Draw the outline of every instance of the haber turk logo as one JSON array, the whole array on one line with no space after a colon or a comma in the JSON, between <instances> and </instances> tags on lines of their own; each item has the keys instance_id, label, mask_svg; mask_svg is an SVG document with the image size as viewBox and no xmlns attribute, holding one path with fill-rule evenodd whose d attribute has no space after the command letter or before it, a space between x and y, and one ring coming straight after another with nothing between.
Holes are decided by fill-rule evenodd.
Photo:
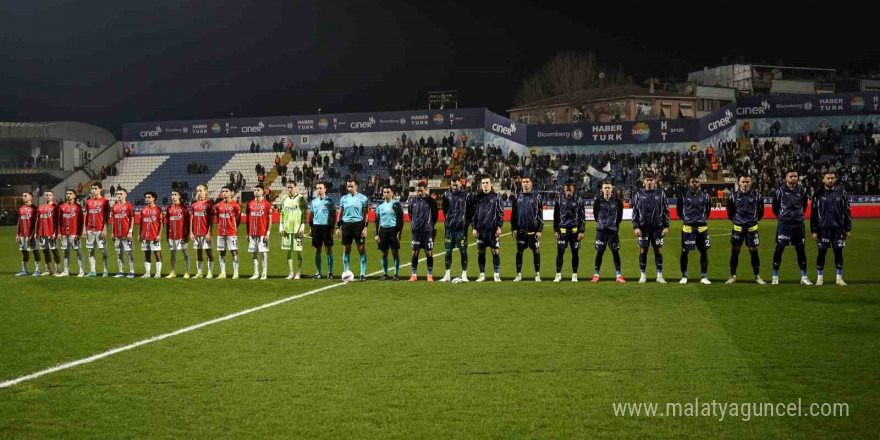
<instances>
[{"instance_id":1,"label":"haber turk logo","mask_svg":"<svg viewBox=\"0 0 880 440\"><path fill-rule=\"evenodd\" d=\"M650 135L650 128L647 124L643 122L639 122L634 125L632 129L632 137L637 141L643 141L647 139Z\"/></svg>"},{"instance_id":2,"label":"haber turk logo","mask_svg":"<svg viewBox=\"0 0 880 440\"><path fill-rule=\"evenodd\" d=\"M433 116L433 120L434 124L438 125L442 125L445 121L443 114L439 113L438 113Z\"/></svg>"},{"instance_id":3,"label":"haber turk logo","mask_svg":"<svg viewBox=\"0 0 880 440\"><path fill-rule=\"evenodd\" d=\"M318 127L322 130L326 130L329 126L329 121L325 118L320 118L318 121Z\"/></svg>"},{"instance_id":4,"label":"haber turk logo","mask_svg":"<svg viewBox=\"0 0 880 440\"><path fill-rule=\"evenodd\" d=\"M860 111L864 109L865 103L864 99L859 96L857 96L852 98L851 102L851 106L853 110Z\"/></svg>"}]
</instances>

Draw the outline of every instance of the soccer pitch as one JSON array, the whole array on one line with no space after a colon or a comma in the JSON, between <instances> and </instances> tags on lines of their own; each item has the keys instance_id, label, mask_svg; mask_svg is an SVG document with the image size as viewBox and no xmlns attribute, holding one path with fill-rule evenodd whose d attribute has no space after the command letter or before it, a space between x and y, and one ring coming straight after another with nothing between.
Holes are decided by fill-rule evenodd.
<instances>
[{"instance_id":1,"label":"soccer pitch","mask_svg":"<svg viewBox=\"0 0 880 440\"><path fill-rule=\"evenodd\" d=\"M548 222L542 241L542 284L535 283L530 250L524 255L523 282L513 284L515 247L506 223L501 247L503 283L427 284L425 261L419 264L419 283L408 283L410 255L407 224L401 246L401 281L340 284L338 280L285 280L287 266L277 233L273 233L268 280L101 279L12 277L21 265L12 227L0 228L0 243L8 243L0 261L0 383L327 286L333 287L0 389L0 438L621 438L874 438L880 413L880 279L872 253L880 247L880 220L856 220L845 252L847 288L834 286L834 258L828 252L825 287L801 286L793 247L785 251L779 287L754 285L747 251L740 254L739 283L727 287L730 222L711 221L710 286L698 285L699 253L690 256L691 284L679 286L680 222L674 222L664 250L666 286L654 283L653 255L649 255L648 284L638 285L637 243L628 221L621 226L624 285L615 284L610 252L606 252L600 285L592 285L594 223L590 223L580 253L580 283L570 283L570 253L565 258L562 283L554 283L556 245ZM731 415L661 416L668 403L686 403L699 402L797 404L805 414L812 403L847 403L847 417L751 416L747 421ZM761 222L761 275L770 282L775 221ZM615 416L614 403L660 403L657 416ZM367 245L369 274L381 270L371 224ZM809 240L807 247L809 279L815 281L816 244ZM241 251L241 277L252 275L251 255ZM334 275L342 273L342 247L336 238ZM468 276L477 277L477 250L471 246ZM305 250L305 276L315 273L312 249ZM435 279L444 276L444 256L435 257ZM136 270L143 272L143 253L136 243ZM461 273L457 249L453 259L453 276ZM441 224L434 252L443 252ZM170 269L166 242L162 272ZM358 275L358 253L353 249L352 267ZM115 253L110 254L111 275L116 273Z\"/></svg>"}]
</instances>

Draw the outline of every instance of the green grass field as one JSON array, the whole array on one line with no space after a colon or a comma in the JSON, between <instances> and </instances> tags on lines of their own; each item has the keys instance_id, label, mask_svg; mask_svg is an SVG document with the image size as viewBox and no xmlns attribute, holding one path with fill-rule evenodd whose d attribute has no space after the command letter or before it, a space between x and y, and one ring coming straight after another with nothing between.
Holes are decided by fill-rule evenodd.
<instances>
[{"instance_id":1,"label":"green grass field","mask_svg":"<svg viewBox=\"0 0 880 440\"><path fill-rule=\"evenodd\" d=\"M873 259L880 243L880 220L859 220L846 250L846 286L801 287L793 249L786 250L780 287L753 285L747 252L740 257L740 283L727 287L730 222L711 222L710 286L678 284L679 226L675 224L665 246L666 287L653 283L653 255L649 260L649 284L638 285L637 247L627 222L621 235L624 277L631 283L615 285L610 253L606 253L602 284L589 284L593 268L592 223L581 253L580 283L553 283L556 247L551 233L543 236L543 284L534 284L530 252L525 257L523 283L513 284L515 247L509 234L502 238L502 283L440 284L368 281L333 288L0 389L0 438L621 438L874 438L880 411L880 277ZM270 281L15 278L21 256L13 244L14 228L2 228L0 242L9 245L0 257L0 382L319 288L339 284L338 280L284 280L288 269L275 234L270 257ZM715 416L681 417L615 416L613 402L629 402L684 403L695 401L734 403L800 403L847 403L848 417L725 417ZM762 223L762 274L769 282L775 222ZM379 271L379 253L370 241L368 272ZM808 243L809 277L815 281L815 243ZM476 278L477 251L471 246L469 276ZM252 274L250 257L242 253L242 277ZM314 273L312 251L305 252L306 274ZM335 273L341 273L341 248L337 240ZM438 280L443 275L443 256L434 261ZM691 273L698 273L698 253L691 254ZM826 269L833 283L833 256L829 253ZM410 263L408 245L404 245L401 264ZM137 251L136 266L142 272L143 252ZM453 275L459 274L458 255L454 256ZM570 279L569 256L563 278ZM116 270L115 254L111 256L111 274Z\"/></svg>"}]
</instances>

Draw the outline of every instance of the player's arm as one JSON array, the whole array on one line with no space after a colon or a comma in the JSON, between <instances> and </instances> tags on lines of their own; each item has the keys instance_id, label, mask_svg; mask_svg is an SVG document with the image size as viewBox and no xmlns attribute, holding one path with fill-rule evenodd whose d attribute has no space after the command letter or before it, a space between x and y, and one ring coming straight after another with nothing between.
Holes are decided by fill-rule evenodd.
<instances>
[{"instance_id":1,"label":"player's arm","mask_svg":"<svg viewBox=\"0 0 880 440\"><path fill-rule=\"evenodd\" d=\"M539 193L536 197L536 203L537 203L535 215L535 219L537 223L538 227L538 234L542 233L544 228L543 213L543 199Z\"/></svg>"},{"instance_id":2,"label":"player's arm","mask_svg":"<svg viewBox=\"0 0 880 440\"><path fill-rule=\"evenodd\" d=\"M444 215L448 215L448 211L449 205L448 199L446 196L450 194L450 192L447 192L444 196L442 201L441 204L441 208L444 214Z\"/></svg>"},{"instance_id":3,"label":"player's arm","mask_svg":"<svg viewBox=\"0 0 880 440\"><path fill-rule=\"evenodd\" d=\"M819 208L821 198L819 192L816 192L813 197L810 213L810 230L815 236L819 231L818 222L817 220L820 207Z\"/></svg>"},{"instance_id":4,"label":"player's arm","mask_svg":"<svg viewBox=\"0 0 880 440\"><path fill-rule=\"evenodd\" d=\"M586 224L586 215L584 203L582 197L576 196L577 215L576 216L577 226L580 233L582 234L585 232Z\"/></svg>"},{"instance_id":5,"label":"player's arm","mask_svg":"<svg viewBox=\"0 0 880 440\"><path fill-rule=\"evenodd\" d=\"M431 211L431 219L432 229L436 229L436 224L439 218L439 211L436 199L429 197L429 200L428 200Z\"/></svg>"},{"instance_id":6,"label":"player's arm","mask_svg":"<svg viewBox=\"0 0 880 440\"><path fill-rule=\"evenodd\" d=\"M561 197L558 197L554 207L553 222L553 229L555 233L559 234L560 212L561 211L559 202L561 199Z\"/></svg>"},{"instance_id":7,"label":"player's arm","mask_svg":"<svg viewBox=\"0 0 880 440\"><path fill-rule=\"evenodd\" d=\"M475 205L474 201L475 199L472 193L468 193L466 197L465 210L465 233L468 226L473 224L473 218L475 210Z\"/></svg>"},{"instance_id":8,"label":"player's arm","mask_svg":"<svg viewBox=\"0 0 880 440\"><path fill-rule=\"evenodd\" d=\"M128 239L131 239L133 235L134 223L134 213L133 206L129 206L132 208L127 210L127 214L129 219L129 228L127 232L127 235Z\"/></svg>"},{"instance_id":9,"label":"player's arm","mask_svg":"<svg viewBox=\"0 0 880 440\"><path fill-rule=\"evenodd\" d=\"M633 196L632 201L632 223L634 229L640 229L641 225L640 204L640 198L639 193L640 192L636 191Z\"/></svg>"},{"instance_id":10,"label":"player's arm","mask_svg":"<svg viewBox=\"0 0 880 440\"><path fill-rule=\"evenodd\" d=\"M402 206L399 202L393 205L393 210L397 220L396 223L396 228L398 239L402 233L404 225L404 214Z\"/></svg>"},{"instance_id":11,"label":"player's arm","mask_svg":"<svg viewBox=\"0 0 880 440\"><path fill-rule=\"evenodd\" d=\"M83 222L77 222L77 235L80 235L85 234L86 229L85 226L85 221L81 221ZM79 205L75 205L79 208L76 209L79 209L85 213L86 211Z\"/></svg>"},{"instance_id":12,"label":"player's arm","mask_svg":"<svg viewBox=\"0 0 880 440\"><path fill-rule=\"evenodd\" d=\"M661 191L661 224L664 229L668 229L670 224L670 212L667 194L663 191Z\"/></svg>"},{"instance_id":13,"label":"player's arm","mask_svg":"<svg viewBox=\"0 0 880 440\"><path fill-rule=\"evenodd\" d=\"M710 200L708 195L709 194L704 192L703 194L705 208L705 216L708 222L709 219L711 214L711 209ZM680 212L678 216L681 216Z\"/></svg>"},{"instance_id":14,"label":"player's arm","mask_svg":"<svg viewBox=\"0 0 880 440\"><path fill-rule=\"evenodd\" d=\"M619 230L619 226L623 219L623 214L624 206L623 201L621 197L621 193L617 193L617 213L616 224ZM594 212L594 217L595 215L595 210Z\"/></svg>"},{"instance_id":15,"label":"player's arm","mask_svg":"<svg viewBox=\"0 0 880 440\"><path fill-rule=\"evenodd\" d=\"M86 208L86 204L84 203L81 208L82 220L78 222L78 226L84 226L77 229L78 235L86 236L87 232L87 228L83 227L87 224L88 211ZM86 202L87 204L87 199Z\"/></svg>"},{"instance_id":16,"label":"player's arm","mask_svg":"<svg viewBox=\"0 0 880 440\"><path fill-rule=\"evenodd\" d=\"M166 214L170 208L170 206L163 211L160 208L160 216L166 218ZM170 241L170 232L171 228L169 227L170 228L165 228L166 230L166 240Z\"/></svg>"},{"instance_id":17,"label":"player's arm","mask_svg":"<svg viewBox=\"0 0 880 440\"><path fill-rule=\"evenodd\" d=\"M103 224L104 225L103 230L103 237L106 238L109 227L111 215L109 201L105 199L104 204L102 211L104 221Z\"/></svg>"},{"instance_id":18,"label":"player's arm","mask_svg":"<svg viewBox=\"0 0 880 440\"><path fill-rule=\"evenodd\" d=\"M846 239L851 235L852 225L851 204L847 194L845 190L842 190L843 205L843 209L844 227L846 234Z\"/></svg>"},{"instance_id":19,"label":"player's arm","mask_svg":"<svg viewBox=\"0 0 880 440\"><path fill-rule=\"evenodd\" d=\"M734 221L733 220L735 216L735 211L736 205L734 202L735 194L733 195L727 199L726 206L727 216L730 221Z\"/></svg>"},{"instance_id":20,"label":"player's arm","mask_svg":"<svg viewBox=\"0 0 880 440\"><path fill-rule=\"evenodd\" d=\"M266 227L266 233L265 237L267 241L271 234L271 230L272 212L271 204L269 204L269 202L264 200L269 207L268 211L267 209L267 214L269 214L265 217Z\"/></svg>"},{"instance_id":21,"label":"player's arm","mask_svg":"<svg viewBox=\"0 0 880 440\"><path fill-rule=\"evenodd\" d=\"M367 198L362 210L362 217L364 221L364 226L362 232L362 237L366 238L367 234L367 226L368 218L371 208L371 202Z\"/></svg>"},{"instance_id":22,"label":"player's arm","mask_svg":"<svg viewBox=\"0 0 880 440\"><path fill-rule=\"evenodd\" d=\"M236 203L234 206L233 211L233 220L234 228L237 232L238 227L240 226L241 220L241 210L240 205Z\"/></svg>"},{"instance_id":23,"label":"player's arm","mask_svg":"<svg viewBox=\"0 0 880 440\"><path fill-rule=\"evenodd\" d=\"M191 227L191 220L192 216L187 207L183 205L183 210L184 220L183 225L184 231L182 235L182 239L185 244L187 242L192 230Z\"/></svg>"},{"instance_id":24,"label":"player's arm","mask_svg":"<svg viewBox=\"0 0 880 440\"><path fill-rule=\"evenodd\" d=\"M511 231L514 235L519 228L518 221L518 205L516 196L512 197L514 198L508 199L512 202L511 211L511 218L510 223L511 227ZM499 199L500 201L500 196Z\"/></svg>"},{"instance_id":25,"label":"player's arm","mask_svg":"<svg viewBox=\"0 0 880 440\"><path fill-rule=\"evenodd\" d=\"M777 189L774 194L774 196L772 202L772 208L771 208L773 213L777 218L778 219L780 211L781 203L781 189Z\"/></svg>"},{"instance_id":26,"label":"player's arm","mask_svg":"<svg viewBox=\"0 0 880 440\"><path fill-rule=\"evenodd\" d=\"M758 221L762 220L764 215L765 210L764 199L763 197L759 195L756 205L757 213L756 212L756 217Z\"/></svg>"},{"instance_id":27,"label":"player's arm","mask_svg":"<svg viewBox=\"0 0 880 440\"><path fill-rule=\"evenodd\" d=\"M496 236L500 236L501 230L504 220L504 211L503 207L501 203L501 198L496 196L495 199L494 206L496 221Z\"/></svg>"},{"instance_id":28,"label":"player's arm","mask_svg":"<svg viewBox=\"0 0 880 440\"><path fill-rule=\"evenodd\" d=\"M680 220L684 220L683 211L683 197L685 193L688 190L683 190L677 195L676 204L676 208L677 216L678 216Z\"/></svg>"},{"instance_id":29,"label":"player's arm","mask_svg":"<svg viewBox=\"0 0 880 440\"><path fill-rule=\"evenodd\" d=\"M337 222L338 218L336 217L341 214L337 211L337 207L334 201L330 200L329 202L330 206L329 205L328 222L328 226L331 231L337 226Z\"/></svg>"}]
</instances>

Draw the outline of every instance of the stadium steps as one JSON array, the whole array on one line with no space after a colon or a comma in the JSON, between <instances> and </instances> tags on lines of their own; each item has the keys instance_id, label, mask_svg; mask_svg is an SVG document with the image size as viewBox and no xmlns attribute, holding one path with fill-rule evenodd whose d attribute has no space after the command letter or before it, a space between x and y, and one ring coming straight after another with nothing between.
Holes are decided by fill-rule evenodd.
<instances>
[{"instance_id":1,"label":"stadium steps","mask_svg":"<svg viewBox=\"0 0 880 440\"><path fill-rule=\"evenodd\" d=\"M117 170L117 175L108 177L103 180L102 184L106 194L109 194L109 189L112 185L117 188L121 187L127 190L131 193L135 187L139 186L145 179L170 158L170 155L151 155L147 156L132 156L124 158L116 164Z\"/></svg>"},{"instance_id":2,"label":"stadium steps","mask_svg":"<svg viewBox=\"0 0 880 440\"><path fill-rule=\"evenodd\" d=\"M267 153L239 153L232 156L207 183L208 189L212 197L217 197L221 188L229 183L229 173L236 171L241 172L245 185L245 192L258 181L255 167L258 163L270 171L274 166L275 151Z\"/></svg>"},{"instance_id":3,"label":"stadium steps","mask_svg":"<svg viewBox=\"0 0 880 440\"><path fill-rule=\"evenodd\" d=\"M270 192L269 200L274 200L283 191L280 185L280 181L277 169L274 165L274 157L273 160L273 166L264 181L264 185ZM289 153L285 153L280 158L279 166L283 166L287 165L292 161L292 157Z\"/></svg>"},{"instance_id":4,"label":"stadium steps","mask_svg":"<svg viewBox=\"0 0 880 440\"><path fill-rule=\"evenodd\" d=\"M177 153L167 156L165 161L153 171L140 183L131 187L136 196L140 197L147 191L153 191L157 193L159 204L164 204L164 198L168 198L169 202L173 181L186 182L190 185L187 193L191 195L190 200L195 193L197 185L201 184L212 179L216 174L235 154L234 152L198 152L196 153ZM187 174L187 166L194 162L208 166L208 174Z\"/></svg>"}]
</instances>

